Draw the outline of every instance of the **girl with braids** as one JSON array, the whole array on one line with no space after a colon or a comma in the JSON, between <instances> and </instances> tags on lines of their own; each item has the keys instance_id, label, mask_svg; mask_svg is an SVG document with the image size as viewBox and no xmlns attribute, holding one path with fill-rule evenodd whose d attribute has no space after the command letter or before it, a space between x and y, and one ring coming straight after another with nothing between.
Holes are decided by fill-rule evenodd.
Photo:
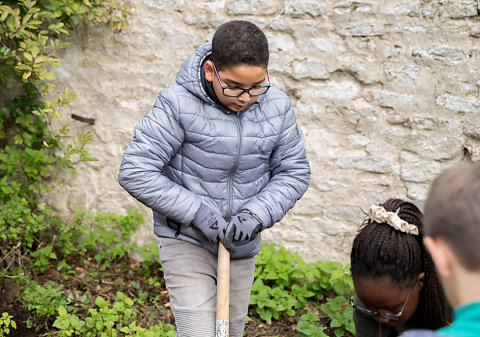
<instances>
[{"instance_id":1,"label":"girl with braids","mask_svg":"<svg viewBox=\"0 0 480 337\"><path fill-rule=\"evenodd\" d=\"M397 336L407 329L416 328L436 329L447 324L447 305L431 258L426 252L422 242L423 236L422 213L414 204L398 199L390 199L380 205L371 207L366 220L354 240L351 255L351 269L355 292L355 300L350 303L354 310L354 320L357 337L392 337Z\"/></svg>"}]
</instances>

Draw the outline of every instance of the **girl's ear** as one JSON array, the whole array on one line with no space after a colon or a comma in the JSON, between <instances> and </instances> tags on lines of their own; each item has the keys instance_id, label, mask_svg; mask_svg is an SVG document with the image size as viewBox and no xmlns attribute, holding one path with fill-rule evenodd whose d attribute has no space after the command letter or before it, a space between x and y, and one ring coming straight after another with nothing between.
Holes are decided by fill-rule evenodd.
<instances>
[{"instance_id":1,"label":"girl's ear","mask_svg":"<svg viewBox=\"0 0 480 337\"><path fill-rule=\"evenodd\" d=\"M215 74L214 73L213 63L210 61L206 61L205 66L204 64L205 78L208 82L212 82L214 79Z\"/></svg>"},{"instance_id":2,"label":"girl's ear","mask_svg":"<svg viewBox=\"0 0 480 337\"><path fill-rule=\"evenodd\" d=\"M425 273L423 272L419 274L418 279L417 281L419 286L419 290L423 289L425 285Z\"/></svg>"}]
</instances>

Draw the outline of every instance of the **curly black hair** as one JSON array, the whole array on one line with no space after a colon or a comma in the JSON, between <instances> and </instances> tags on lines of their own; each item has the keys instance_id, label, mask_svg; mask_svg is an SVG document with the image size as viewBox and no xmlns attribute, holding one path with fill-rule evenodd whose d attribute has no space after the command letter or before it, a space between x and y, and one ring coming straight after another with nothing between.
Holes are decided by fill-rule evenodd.
<instances>
[{"instance_id":1,"label":"curly black hair","mask_svg":"<svg viewBox=\"0 0 480 337\"><path fill-rule=\"evenodd\" d=\"M262 30L254 24L248 21L238 20L233 20L220 25L214 35L212 42L212 61L218 70L222 70L229 67L238 65L245 64L267 68L269 59L269 55L268 42L266 37Z\"/></svg>"}]
</instances>

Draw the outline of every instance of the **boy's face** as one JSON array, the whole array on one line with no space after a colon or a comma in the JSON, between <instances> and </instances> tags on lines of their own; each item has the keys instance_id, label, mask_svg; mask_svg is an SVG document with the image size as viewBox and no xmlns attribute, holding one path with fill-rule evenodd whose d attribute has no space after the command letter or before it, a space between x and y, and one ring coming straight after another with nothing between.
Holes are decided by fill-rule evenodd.
<instances>
[{"instance_id":1,"label":"boy's face","mask_svg":"<svg viewBox=\"0 0 480 337\"><path fill-rule=\"evenodd\" d=\"M261 96L252 96L247 92L243 92L243 94L237 97L231 97L223 95L222 85L225 87L232 87L244 89L249 89L255 87L264 86L267 74L266 69L260 66L256 66L244 64L234 66L220 70L217 69L217 74L215 74L215 69L213 64L211 61L207 61L205 65L205 77L207 81L212 82L215 93L220 102L227 108L232 111L237 112L241 111L254 102Z\"/></svg>"}]
</instances>

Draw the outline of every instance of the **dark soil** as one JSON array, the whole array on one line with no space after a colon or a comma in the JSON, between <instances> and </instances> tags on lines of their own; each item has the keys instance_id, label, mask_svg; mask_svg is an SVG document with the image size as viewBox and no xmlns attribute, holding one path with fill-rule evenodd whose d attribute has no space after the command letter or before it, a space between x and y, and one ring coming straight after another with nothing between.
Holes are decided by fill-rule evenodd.
<instances>
[{"instance_id":1,"label":"dark soil","mask_svg":"<svg viewBox=\"0 0 480 337\"><path fill-rule=\"evenodd\" d=\"M37 337L35 330L27 328L26 322L29 317L28 313L24 309L21 304L17 303L15 300L20 292L20 288L13 283L6 281L0 289L0 313L7 312L14 317L13 318L17 325L17 329L11 329L11 333L7 335L10 337L12 336L25 337Z\"/></svg>"}]
</instances>

